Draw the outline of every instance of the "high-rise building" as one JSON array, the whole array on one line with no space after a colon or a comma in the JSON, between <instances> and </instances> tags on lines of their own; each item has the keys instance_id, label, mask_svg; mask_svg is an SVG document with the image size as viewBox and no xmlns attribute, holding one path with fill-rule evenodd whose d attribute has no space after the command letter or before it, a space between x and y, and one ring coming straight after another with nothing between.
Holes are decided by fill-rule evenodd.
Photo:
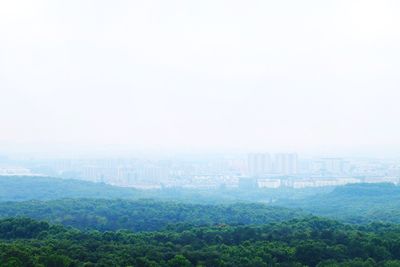
<instances>
[{"instance_id":1,"label":"high-rise building","mask_svg":"<svg viewBox=\"0 0 400 267\"><path fill-rule=\"evenodd\" d=\"M293 153L280 153L275 155L274 168L277 173L285 175L290 175L297 174L298 172L298 158L297 154Z\"/></svg>"},{"instance_id":2,"label":"high-rise building","mask_svg":"<svg viewBox=\"0 0 400 267\"><path fill-rule=\"evenodd\" d=\"M328 173L335 174L340 174L344 171L342 170L343 160L340 158L324 158L323 160L325 163L325 168Z\"/></svg>"},{"instance_id":3,"label":"high-rise building","mask_svg":"<svg viewBox=\"0 0 400 267\"><path fill-rule=\"evenodd\" d=\"M341 158L321 158L313 163L313 172L322 175L341 175L349 173L350 169L350 162L346 161Z\"/></svg>"},{"instance_id":4,"label":"high-rise building","mask_svg":"<svg viewBox=\"0 0 400 267\"><path fill-rule=\"evenodd\" d=\"M248 172L249 176L256 177L260 177L272 171L271 156L267 153L252 153L248 155Z\"/></svg>"}]
</instances>

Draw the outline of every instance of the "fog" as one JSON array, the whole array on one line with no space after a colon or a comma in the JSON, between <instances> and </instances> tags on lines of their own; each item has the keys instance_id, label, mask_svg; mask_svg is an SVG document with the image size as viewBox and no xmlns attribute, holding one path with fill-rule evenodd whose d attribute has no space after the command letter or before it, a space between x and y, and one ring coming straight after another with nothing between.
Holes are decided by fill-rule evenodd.
<instances>
[{"instance_id":1,"label":"fog","mask_svg":"<svg viewBox=\"0 0 400 267\"><path fill-rule=\"evenodd\" d=\"M5 0L0 2L0 148L4 151L27 151L95 149L113 147L122 149L192 151L293 151L315 153L325 153L329 151L354 152L396 152L400 147L399 105L400 41L400 3L396 1L237 1L45 1Z\"/></svg>"}]
</instances>

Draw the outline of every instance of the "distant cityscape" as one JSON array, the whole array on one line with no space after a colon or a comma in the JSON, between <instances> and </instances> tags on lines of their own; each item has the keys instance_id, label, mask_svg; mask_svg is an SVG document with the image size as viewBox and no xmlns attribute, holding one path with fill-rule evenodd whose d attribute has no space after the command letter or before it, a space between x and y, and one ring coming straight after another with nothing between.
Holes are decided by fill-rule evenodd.
<instances>
[{"instance_id":1,"label":"distant cityscape","mask_svg":"<svg viewBox=\"0 0 400 267\"><path fill-rule=\"evenodd\" d=\"M295 153L252 153L245 155L230 155L207 157L200 157L156 159L133 158L93 159L71 159L49 160L0 158L0 175L5 176L17 175L22 176L48 176L66 179L79 179L94 182L98 182L118 186L142 189L181 188L191 188L195 189L208 188L279 188L284 187L299 188L333 186L343 185L353 183L392 183L398 185L400 181L400 160L380 159L365 159L334 157L303 158Z\"/></svg>"}]
</instances>

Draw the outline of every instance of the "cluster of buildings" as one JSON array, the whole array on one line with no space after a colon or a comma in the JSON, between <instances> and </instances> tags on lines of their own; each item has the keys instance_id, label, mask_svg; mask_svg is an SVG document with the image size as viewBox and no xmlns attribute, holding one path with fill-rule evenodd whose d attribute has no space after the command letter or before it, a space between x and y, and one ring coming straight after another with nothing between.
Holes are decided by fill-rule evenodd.
<instances>
[{"instance_id":1,"label":"cluster of buildings","mask_svg":"<svg viewBox=\"0 0 400 267\"><path fill-rule=\"evenodd\" d=\"M361 182L370 183L386 182L399 184L400 170L400 161L392 160L364 159L346 159L337 157L301 158L295 153L251 153L247 155L224 155L209 157L190 157L162 159L147 158L125 159L70 159L46 161L28 161L20 162L19 167L2 167L0 161L0 175L32 175L37 174L65 178L71 178L104 183L120 186L147 189L176 187L187 188L275 188L286 187L297 188L335 186Z\"/></svg>"},{"instance_id":2,"label":"cluster of buildings","mask_svg":"<svg viewBox=\"0 0 400 267\"><path fill-rule=\"evenodd\" d=\"M272 155L268 153L253 153L248 155L247 161L248 165L247 171L247 175L241 177L239 183L245 187L272 188L286 187L297 188L335 186L344 185L354 183L392 183L396 185L400 183L400 163L380 160L355 160L351 161L338 157L323 157L315 159L303 160L299 160L297 154L293 153Z\"/></svg>"},{"instance_id":3,"label":"cluster of buildings","mask_svg":"<svg viewBox=\"0 0 400 267\"><path fill-rule=\"evenodd\" d=\"M247 172L249 176L254 177L268 176L272 174L289 175L296 175L302 173L315 174L327 176L331 175L332 176L347 174L351 172L351 166L350 162L343 159L344 158L330 157L325 157L307 161L303 160L300 164L296 153L281 153L272 155L268 153L252 153L248 155L247 161L248 167Z\"/></svg>"},{"instance_id":4,"label":"cluster of buildings","mask_svg":"<svg viewBox=\"0 0 400 267\"><path fill-rule=\"evenodd\" d=\"M30 176L34 175L31 171L30 169L22 167L6 166L1 166L0 169L0 176Z\"/></svg>"},{"instance_id":5,"label":"cluster of buildings","mask_svg":"<svg viewBox=\"0 0 400 267\"><path fill-rule=\"evenodd\" d=\"M294 175L299 172L298 167L298 158L297 154L293 153L283 153L272 155L268 153L252 153L248 155L247 164L248 168L247 171L249 176L254 177L258 177L271 174Z\"/></svg>"}]
</instances>

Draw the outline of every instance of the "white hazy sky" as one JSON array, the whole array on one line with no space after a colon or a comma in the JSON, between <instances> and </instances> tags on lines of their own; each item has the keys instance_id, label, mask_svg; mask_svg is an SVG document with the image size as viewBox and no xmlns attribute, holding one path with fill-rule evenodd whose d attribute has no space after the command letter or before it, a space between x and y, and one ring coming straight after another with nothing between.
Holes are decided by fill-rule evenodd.
<instances>
[{"instance_id":1,"label":"white hazy sky","mask_svg":"<svg viewBox=\"0 0 400 267\"><path fill-rule=\"evenodd\" d=\"M180 150L203 149L221 150L226 149L312 151L334 149L350 150L355 149L395 148L400 150L400 1L342 0L328 1L312 0L257 1L215 0L190 1L56 0L0 0L0 143L4 148L36 146L42 148L63 145L68 147L117 145L143 149L176 149Z\"/></svg>"}]
</instances>

